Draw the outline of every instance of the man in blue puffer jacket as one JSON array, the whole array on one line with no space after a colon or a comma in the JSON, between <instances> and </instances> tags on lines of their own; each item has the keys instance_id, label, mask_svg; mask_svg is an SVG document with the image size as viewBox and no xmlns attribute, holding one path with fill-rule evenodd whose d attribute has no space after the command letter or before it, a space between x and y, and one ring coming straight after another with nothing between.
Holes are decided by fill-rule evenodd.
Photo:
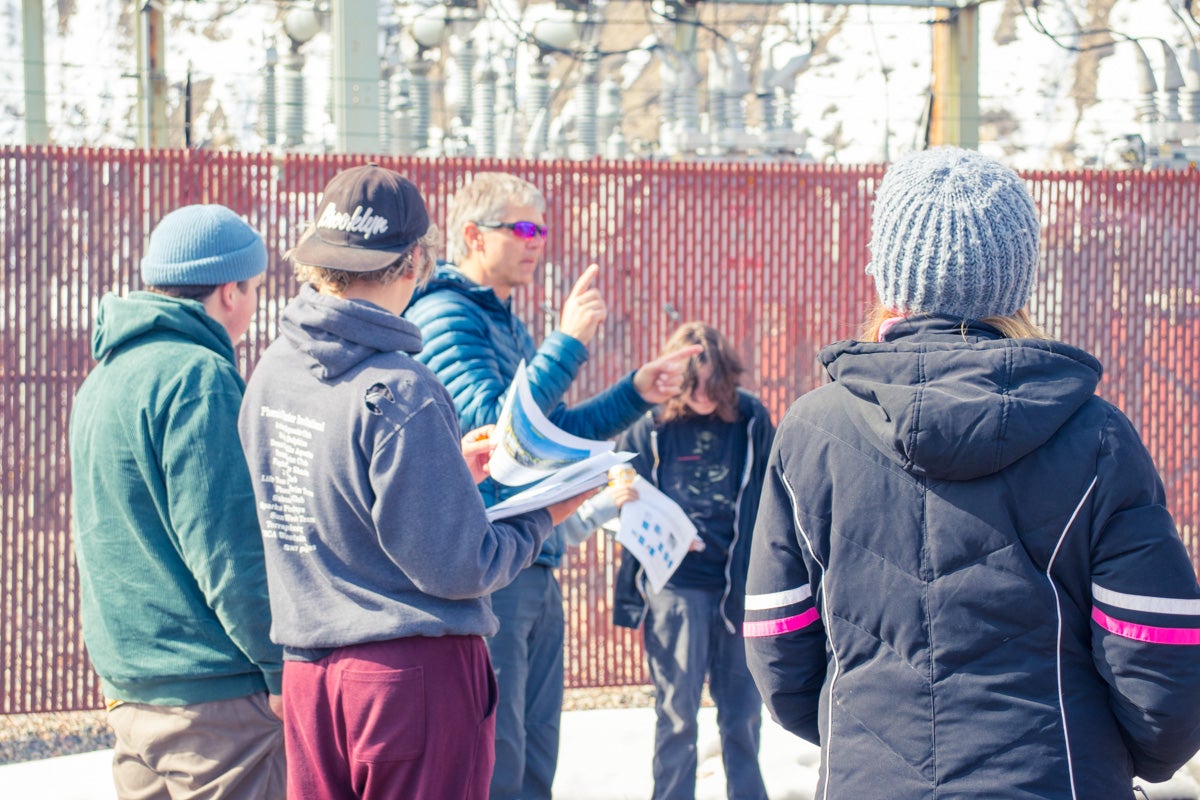
<instances>
[{"instance_id":1,"label":"man in blue puffer jacket","mask_svg":"<svg viewBox=\"0 0 1200 800\"><path fill-rule=\"evenodd\" d=\"M448 255L453 264L441 266L427 286L417 294L404 315L421 329L424 345L417 358L431 368L451 394L463 431L495 423L522 358L533 398L554 424L573 434L599 440L614 437L653 406L679 394L686 362L698 348L689 348L648 363L589 400L571 409L560 401L588 356L587 347L608 312L595 281L599 268L591 265L576 283L564 305L559 326L537 347L524 324L512 313L512 290L530 283L541 260L547 235L544 197L531 183L503 173L480 173L454 197L448 220ZM562 537L554 536L545 543L536 562L507 587L492 595L493 610L500 621L500 631L488 642L500 692L496 731L496 765L491 787L491 798L549 799L556 767L563 686L563 617L561 591L553 571L562 558ZM486 505L491 506L515 492L489 479L479 486Z\"/></svg>"}]
</instances>

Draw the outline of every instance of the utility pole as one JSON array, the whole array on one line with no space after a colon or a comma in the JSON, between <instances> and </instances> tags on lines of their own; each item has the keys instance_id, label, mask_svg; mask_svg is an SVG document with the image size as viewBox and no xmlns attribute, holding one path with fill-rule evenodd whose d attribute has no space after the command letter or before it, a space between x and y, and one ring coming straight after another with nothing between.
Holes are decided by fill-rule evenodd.
<instances>
[{"instance_id":1,"label":"utility pole","mask_svg":"<svg viewBox=\"0 0 1200 800\"><path fill-rule=\"evenodd\" d=\"M42 0L22 0L23 38L23 67L25 98L25 144L30 145L45 145L50 143L46 109L46 94L44 36L44 16Z\"/></svg>"},{"instance_id":2,"label":"utility pole","mask_svg":"<svg viewBox=\"0 0 1200 800\"><path fill-rule=\"evenodd\" d=\"M163 148L167 146L166 80L165 71L165 27L162 6L154 0L145 0L140 7L137 42L138 68L138 145L143 148Z\"/></svg>"},{"instance_id":3,"label":"utility pole","mask_svg":"<svg viewBox=\"0 0 1200 800\"><path fill-rule=\"evenodd\" d=\"M932 60L934 77L929 140L930 145L950 144L970 149L977 149L979 144L979 32L977 4L959 8L940 8L935 13Z\"/></svg>"},{"instance_id":4,"label":"utility pole","mask_svg":"<svg viewBox=\"0 0 1200 800\"><path fill-rule=\"evenodd\" d=\"M933 95L930 113L929 145L953 144L970 149L977 149L979 142L979 42L978 5L988 0L802 0L811 5L897 7L934 9L935 17L932 58L934 77ZM764 0L725 0L725 2L758 4ZM688 0L672 0L678 3Z\"/></svg>"},{"instance_id":5,"label":"utility pole","mask_svg":"<svg viewBox=\"0 0 1200 800\"><path fill-rule=\"evenodd\" d=\"M378 48L379 26L377 0L333 0L331 7L333 50L332 80L333 118L337 134L337 151L345 153L380 153L378 115L379 93L379 59Z\"/></svg>"}]
</instances>

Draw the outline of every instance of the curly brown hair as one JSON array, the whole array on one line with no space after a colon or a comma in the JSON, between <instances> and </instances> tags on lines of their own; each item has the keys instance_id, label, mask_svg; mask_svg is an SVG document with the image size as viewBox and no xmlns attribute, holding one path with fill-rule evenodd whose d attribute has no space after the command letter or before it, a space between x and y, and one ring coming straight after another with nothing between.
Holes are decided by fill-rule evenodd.
<instances>
[{"instance_id":1,"label":"curly brown hair","mask_svg":"<svg viewBox=\"0 0 1200 800\"><path fill-rule=\"evenodd\" d=\"M737 391L744 368L741 359L730 342L718 330L703 322L688 322L680 326L669 338L663 348L662 356L695 344L701 345L704 350L689 359L685 371L681 394L664 403L661 420L666 422L695 415L687 403L687 399L698 386L700 367L707 365L713 369L704 386L705 393L717 406L716 415L725 422L734 422L739 418Z\"/></svg>"}]
</instances>

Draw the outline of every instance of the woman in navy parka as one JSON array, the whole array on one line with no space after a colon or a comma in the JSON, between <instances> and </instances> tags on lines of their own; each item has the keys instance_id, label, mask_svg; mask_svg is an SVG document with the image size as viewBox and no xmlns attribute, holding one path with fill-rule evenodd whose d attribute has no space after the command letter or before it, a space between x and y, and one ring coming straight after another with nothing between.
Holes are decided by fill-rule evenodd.
<instances>
[{"instance_id":1,"label":"woman in navy parka","mask_svg":"<svg viewBox=\"0 0 1200 800\"><path fill-rule=\"evenodd\" d=\"M1095 395L1102 367L1089 353L1045 337L1025 314L1038 258L1038 219L1028 189L1015 173L987 157L954 148L939 148L902 160L888 171L876 197L870 266L881 301L858 340L830 345L820 353L832 382L797 400L777 430L753 541L744 626L749 666L772 714L786 729L822 747L818 798L1016 798L1129 799L1133 779L1165 781L1200 748L1200 587L1168 511L1158 473L1136 431L1120 410Z\"/></svg>"}]
</instances>

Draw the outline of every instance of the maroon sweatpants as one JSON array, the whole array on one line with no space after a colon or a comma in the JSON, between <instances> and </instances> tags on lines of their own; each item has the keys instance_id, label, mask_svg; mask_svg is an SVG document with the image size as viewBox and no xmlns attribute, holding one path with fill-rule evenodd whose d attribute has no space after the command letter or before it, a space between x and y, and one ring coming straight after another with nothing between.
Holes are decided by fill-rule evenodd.
<instances>
[{"instance_id":1,"label":"maroon sweatpants","mask_svg":"<svg viewBox=\"0 0 1200 800\"><path fill-rule=\"evenodd\" d=\"M343 647L317 662L284 661L283 690L288 796L297 800L448 800L485 800L494 763L496 684L483 639L475 636L451 636L434 638L414 637Z\"/></svg>"}]
</instances>

